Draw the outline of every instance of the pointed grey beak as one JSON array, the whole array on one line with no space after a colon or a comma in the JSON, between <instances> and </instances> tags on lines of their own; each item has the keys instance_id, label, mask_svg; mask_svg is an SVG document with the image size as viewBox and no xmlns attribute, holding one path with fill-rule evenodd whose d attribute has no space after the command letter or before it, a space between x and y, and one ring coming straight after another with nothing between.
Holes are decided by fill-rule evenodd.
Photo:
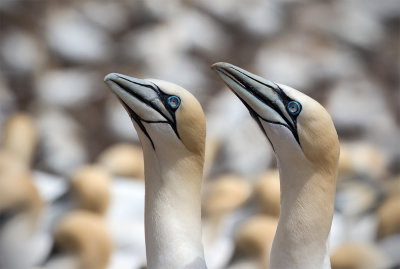
<instances>
[{"instance_id":1,"label":"pointed grey beak","mask_svg":"<svg viewBox=\"0 0 400 269\"><path fill-rule=\"evenodd\" d=\"M165 103L167 101L168 97L156 84L148 80L139 79L116 73L111 73L104 77L105 82L117 96L125 108L131 118L148 138L155 150L155 147L153 141L146 129L144 123L166 123L170 125L178 136L175 118L172 111L166 108Z\"/></svg>"},{"instance_id":2,"label":"pointed grey beak","mask_svg":"<svg viewBox=\"0 0 400 269\"><path fill-rule=\"evenodd\" d=\"M171 114L165 107L163 101L163 94L153 82L147 80L139 79L116 73L111 73L105 76L104 80L106 83L121 101L126 108L128 108L138 116L142 122L173 122L174 120Z\"/></svg>"},{"instance_id":3,"label":"pointed grey beak","mask_svg":"<svg viewBox=\"0 0 400 269\"><path fill-rule=\"evenodd\" d=\"M233 65L228 63L219 62L212 65L211 68L215 70L218 75L224 82L239 98L249 110L250 114L255 118L258 123L260 119L270 123L279 124L283 125L290 129L297 140L297 134L295 118L288 113L287 109L287 105L291 100L276 83L272 82Z\"/></svg>"}]
</instances>

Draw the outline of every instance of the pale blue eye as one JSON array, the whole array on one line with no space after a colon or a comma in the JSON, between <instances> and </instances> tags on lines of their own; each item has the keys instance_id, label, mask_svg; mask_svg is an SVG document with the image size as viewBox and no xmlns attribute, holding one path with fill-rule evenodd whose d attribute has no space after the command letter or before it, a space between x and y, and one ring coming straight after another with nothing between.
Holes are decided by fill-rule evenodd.
<instances>
[{"instance_id":1,"label":"pale blue eye","mask_svg":"<svg viewBox=\"0 0 400 269\"><path fill-rule=\"evenodd\" d=\"M181 101L179 97L177 96L172 96L168 97L168 102L169 106L173 109L177 109L180 105Z\"/></svg>"},{"instance_id":2,"label":"pale blue eye","mask_svg":"<svg viewBox=\"0 0 400 269\"><path fill-rule=\"evenodd\" d=\"M288 112L293 115L298 115L300 113L301 109L301 104L296 101L290 101L287 105Z\"/></svg>"}]
</instances>

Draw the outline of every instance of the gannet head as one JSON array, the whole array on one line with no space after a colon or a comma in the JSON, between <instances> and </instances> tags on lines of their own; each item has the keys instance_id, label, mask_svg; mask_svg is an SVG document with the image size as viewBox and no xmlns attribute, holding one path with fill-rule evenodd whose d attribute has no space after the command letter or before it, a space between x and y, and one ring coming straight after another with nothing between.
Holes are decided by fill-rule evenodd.
<instances>
[{"instance_id":1,"label":"gannet head","mask_svg":"<svg viewBox=\"0 0 400 269\"><path fill-rule=\"evenodd\" d=\"M105 76L105 81L121 101L132 120L138 133L145 151L149 151L150 146L156 153L168 152L171 157L178 152L182 152L198 155L204 158L205 136L205 119L201 106L194 96L180 86L165 81L152 79L139 79L116 73L112 73Z\"/></svg>"},{"instance_id":2,"label":"gannet head","mask_svg":"<svg viewBox=\"0 0 400 269\"><path fill-rule=\"evenodd\" d=\"M90 211L101 215L105 215L110 204L111 192L110 188L111 176L107 171L98 166L94 165L87 165L80 168L75 172L70 181L71 189L76 199L78 208Z\"/></svg>"},{"instance_id":3,"label":"gannet head","mask_svg":"<svg viewBox=\"0 0 400 269\"><path fill-rule=\"evenodd\" d=\"M38 191L32 182L31 176L26 172L19 172L15 173L0 173L0 235L3 229L15 228L19 216L19 223L22 219L21 216L24 216L24 220L27 225L29 233L33 231L43 206Z\"/></svg>"},{"instance_id":4,"label":"gannet head","mask_svg":"<svg viewBox=\"0 0 400 269\"><path fill-rule=\"evenodd\" d=\"M46 265L46 268L66 268L64 267L58 267L63 264L62 255L75 257L76 265L69 264L68 268L102 269L107 268L110 258L112 250L112 243L106 222L102 217L97 214L83 210L76 210L78 211L73 211L62 218L56 226L54 230L54 244L50 259Z\"/></svg>"},{"instance_id":5,"label":"gannet head","mask_svg":"<svg viewBox=\"0 0 400 269\"><path fill-rule=\"evenodd\" d=\"M290 87L272 82L228 63L216 63L212 67L229 88L233 91L244 104L269 140L276 154L278 161L302 165L306 162L321 169L332 169L336 171L339 153L339 146L337 134L330 116L326 110L316 101L304 94Z\"/></svg>"}]
</instances>

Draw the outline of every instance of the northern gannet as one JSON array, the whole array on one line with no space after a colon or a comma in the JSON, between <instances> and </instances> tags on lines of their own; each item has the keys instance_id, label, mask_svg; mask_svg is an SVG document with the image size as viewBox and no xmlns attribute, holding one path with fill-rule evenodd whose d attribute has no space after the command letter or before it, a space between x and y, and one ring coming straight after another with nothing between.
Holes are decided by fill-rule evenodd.
<instances>
[{"instance_id":1,"label":"northern gannet","mask_svg":"<svg viewBox=\"0 0 400 269\"><path fill-rule=\"evenodd\" d=\"M392 235L400 234L400 193L389 196L386 199L378 209L376 213L378 221L378 225L376 235L377 239L381 240Z\"/></svg>"},{"instance_id":2,"label":"northern gannet","mask_svg":"<svg viewBox=\"0 0 400 269\"><path fill-rule=\"evenodd\" d=\"M48 269L69 269L73 268L80 269L106 269L110 260L112 249L112 243L105 220L97 214L88 211L80 210L76 210L65 215L59 222L54 231L54 243L53 250L44 267Z\"/></svg>"},{"instance_id":3,"label":"northern gannet","mask_svg":"<svg viewBox=\"0 0 400 269\"><path fill-rule=\"evenodd\" d=\"M106 169L113 175L119 177L128 177L138 179L144 179L144 164L142 148L139 146L126 143L118 143L107 148L101 153L98 159L98 163Z\"/></svg>"},{"instance_id":4,"label":"northern gannet","mask_svg":"<svg viewBox=\"0 0 400 269\"><path fill-rule=\"evenodd\" d=\"M36 264L41 262L46 256L51 244L50 238L39 232L39 225L41 214L43 210L43 204L38 192L32 182L31 174L27 171L11 171L3 168L0 172L0 269L22 269L29 268Z\"/></svg>"},{"instance_id":5,"label":"northern gannet","mask_svg":"<svg viewBox=\"0 0 400 269\"><path fill-rule=\"evenodd\" d=\"M239 208L247 202L252 193L252 185L243 177L232 174L225 174L213 179L206 183L206 191L204 192L203 205L203 209L206 218L208 217L215 218L215 223L218 225L223 219L225 215Z\"/></svg>"},{"instance_id":6,"label":"northern gannet","mask_svg":"<svg viewBox=\"0 0 400 269\"><path fill-rule=\"evenodd\" d=\"M111 175L105 169L98 165L84 165L76 170L72 175L67 186L64 186L63 193L53 200L48 201L46 211L47 211L46 218L46 226L49 230L53 228L61 217L75 210L85 210L104 216L107 212L111 198Z\"/></svg>"},{"instance_id":7,"label":"northern gannet","mask_svg":"<svg viewBox=\"0 0 400 269\"><path fill-rule=\"evenodd\" d=\"M303 268L312 269L325 269L330 267L328 242L334 209L334 202L339 152L339 143L337 134L331 118L327 112L319 103L302 93L290 87L274 83L227 63L216 63L212 67L220 77L245 105L271 144L276 156L280 173L281 201L281 209L279 221L271 252L271 269L299 269Z\"/></svg>"},{"instance_id":8,"label":"northern gannet","mask_svg":"<svg viewBox=\"0 0 400 269\"><path fill-rule=\"evenodd\" d=\"M37 131L33 120L29 115L22 113L17 113L10 117L5 124L1 141L0 156L0 269L6 269L11 268L20 269L31 267L43 261L47 254L51 246L51 239L49 235L44 232L41 226L43 219L43 209L44 205L37 188L33 183L33 176L30 170L31 164L37 143Z\"/></svg>"},{"instance_id":9,"label":"northern gannet","mask_svg":"<svg viewBox=\"0 0 400 269\"><path fill-rule=\"evenodd\" d=\"M30 167L33 158L35 153L35 149L37 145L38 140L38 136L36 127L33 119L27 114L21 112L13 115L8 119L4 127L3 135L1 143L4 150L16 156L27 168Z\"/></svg>"},{"instance_id":10,"label":"northern gannet","mask_svg":"<svg viewBox=\"0 0 400 269\"><path fill-rule=\"evenodd\" d=\"M379 269L398 268L391 264L391 262L382 250L377 245L367 242L347 242L332 251L331 258L332 269Z\"/></svg>"},{"instance_id":11,"label":"northern gannet","mask_svg":"<svg viewBox=\"0 0 400 269\"><path fill-rule=\"evenodd\" d=\"M210 268L225 268L229 261L234 251L233 235L236 227L236 223L247 215L246 211L243 207L249 200L252 194L252 187L250 183L246 178L232 174L223 174L205 183L202 207L203 217L203 239L205 250L205 257Z\"/></svg>"},{"instance_id":12,"label":"northern gannet","mask_svg":"<svg viewBox=\"0 0 400 269\"><path fill-rule=\"evenodd\" d=\"M70 186L73 197L74 195L76 205L76 209L86 210L92 212L101 216L105 215L109 206L111 198L111 176L106 170L99 166L95 165L85 165L77 170L73 176L70 181Z\"/></svg>"},{"instance_id":13,"label":"northern gannet","mask_svg":"<svg viewBox=\"0 0 400 269\"><path fill-rule=\"evenodd\" d=\"M251 258L255 261L253 264L256 268L260 268L269 269L270 253L273 240L275 235L278 222L278 218L274 216L270 216L262 214L258 214L246 219L237 229L235 235L236 250L232 260L233 264L238 264L234 260L240 259L241 260L245 260Z\"/></svg>"},{"instance_id":14,"label":"northern gannet","mask_svg":"<svg viewBox=\"0 0 400 269\"><path fill-rule=\"evenodd\" d=\"M134 126L137 131L143 148L145 168L145 231L147 260L149 269L168 268L174 269L183 268L206 268L203 247L201 241L201 191L204 157L205 141L205 119L203 111L197 100L186 90L174 84L165 81L150 79L143 80L115 73L111 73L105 77L105 81L120 100L131 118Z\"/></svg>"}]
</instances>

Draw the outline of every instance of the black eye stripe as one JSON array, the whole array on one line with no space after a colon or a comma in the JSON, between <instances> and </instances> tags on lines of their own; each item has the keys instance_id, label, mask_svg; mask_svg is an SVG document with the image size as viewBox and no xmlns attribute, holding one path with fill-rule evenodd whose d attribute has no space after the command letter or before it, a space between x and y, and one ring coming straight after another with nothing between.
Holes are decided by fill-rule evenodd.
<instances>
[{"instance_id":1,"label":"black eye stripe","mask_svg":"<svg viewBox=\"0 0 400 269\"><path fill-rule=\"evenodd\" d=\"M174 95L170 95L162 91L158 85L153 82L151 82L154 87L153 89L155 90L164 104L165 107L172 117L173 118L173 122L167 122L172 128L179 139L180 139L180 136L177 129L176 117L175 113L176 109L172 109L172 108L168 103L168 99ZM176 97L180 99L179 100L181 99L177 96Z\"/></svg>"}]
</instances>

